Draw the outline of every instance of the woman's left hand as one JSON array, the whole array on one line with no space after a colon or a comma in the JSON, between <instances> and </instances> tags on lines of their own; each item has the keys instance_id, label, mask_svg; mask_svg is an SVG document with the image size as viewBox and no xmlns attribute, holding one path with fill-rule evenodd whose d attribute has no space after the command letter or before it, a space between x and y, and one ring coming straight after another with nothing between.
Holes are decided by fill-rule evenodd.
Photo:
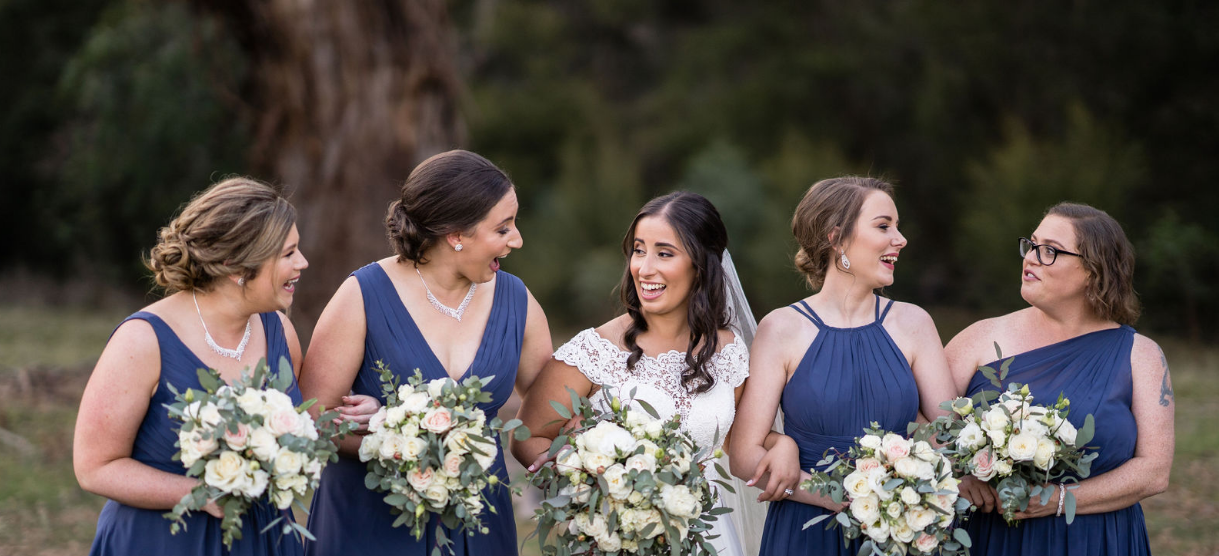
<instances>
[{"instance_id":1,"label":"woman's left hand","mask_svg":"<svg viewBox=\"0 0 1219 556\"><path fill-rule=\"evenodd\" d=\"M1058 485L1054 485L1054 489L1052 494L1047 495L1044 490L1040 496L1036 496L1031 498L1025 511L1018 512L1014 514L1014 519L1021 520L1056 515L1059 509L1058 501L1062 499L1060 491L1062 487ZM1045 504L1042 503L1044 498L1048 498Z\"/></svg>"},{"instance_id":2,"label":"woman's left hand","mask_svg":"<svg viewBox=\"0 0 1219 556\"><path fill-rule=\"evenodd\" d=\"M363 434L368 432L368 424L371 417L378 412L381 406L379 400L373 396L363 395L349 395L341 397L344 405L335 408L340 414L340 420L352 422L357 425L356 434Z\"/></svg>"}]
</instances>

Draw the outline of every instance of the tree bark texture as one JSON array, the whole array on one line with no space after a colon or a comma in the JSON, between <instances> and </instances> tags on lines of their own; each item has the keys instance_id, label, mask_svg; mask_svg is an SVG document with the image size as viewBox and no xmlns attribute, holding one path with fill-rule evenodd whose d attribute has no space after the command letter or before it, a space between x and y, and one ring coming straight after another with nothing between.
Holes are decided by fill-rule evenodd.
<instances>
[{"instance_id":1,"label":"tree bark texture","mask_svg":"<svg viewBox=\"0 0 1219 556\"><path fill-rule=\"evenodd\" d=\"M253 57L255 144L252 152L253 166L287 187L299 212L300 248L311 264L296 294L293 321L306 344L325 303L352 270L392 253L383 231L386 209L410 171L427 157L465 144L465 125L459 109L461 87L457 72L454 34L443 0L224 0L202 3L227 13Z\"/></svg>"}]
</instances>

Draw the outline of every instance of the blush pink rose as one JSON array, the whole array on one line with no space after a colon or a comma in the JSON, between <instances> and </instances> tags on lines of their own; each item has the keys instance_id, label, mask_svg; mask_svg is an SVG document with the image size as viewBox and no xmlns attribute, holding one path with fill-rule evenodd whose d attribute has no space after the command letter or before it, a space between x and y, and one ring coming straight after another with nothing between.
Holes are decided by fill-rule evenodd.
<instances>
[{"instance_id":1,"label":"blush pink rose","mask_svg":"<svg viewBox=\"0 0 1219 556\"><path fill-rule=\"evenodd\" d=\"M298 415L294 409L281 409L273 413L269 418L268 426L273 434L277 437L294 432L298 425Z\"/></svg>"},{"instance_id":2,"label":"blush pink rose","mask_svg":"<svg viewBox=\"0 0 1219 556\"><path fill-rule=\"evenodd\" d=\"M973 468L972 474L980 480L987 481L994 477L996 473L994 466L994 460L992 452L988 449L978 451L971 461Z\"/></svg>"},{"instance_id":3,"label":"blush pink rose","mask_svg":"<svg viewBox=\"0 0 1219 556\"><path fill-rule=\"evenodd\" d=\"M935 536L924 533L921 533L914 543L915 547L921 552L930 554L935 549L938 544L938 540Z\"/></svg>"},{"instance_id":4,"label":"blush pink rose","mask_svg":"<svg viewBox=\"0 0 1219 556\"><path fill-rule=\"evenodd\" d=\"M243 423L238 424L236 433L231 432L228 428L225 428L223 436L228 446L232 449L238 451L244 450L248 444L250 432L250 427Z\"/></svg>"},{"instance_id":5,"label":"blush pink rose","mask_svg":"<svg viewBox=\"0 0 1219 556\"><path fill-rule=\"evenodd\" d=\"M441 407L429 410L425 415L420 425L424 429L439 434L443 433L451 427L452 423L452 419L450 411L446 408Z\"/></svg>"},{"instance_id":6,"label":"blush pink rose","mask_svg":"<svg viewBox=\"0 0 1219 556\"><path fill-rule=\"evenodd\" d=\"M879 469L882 465L880 461L874 458L859 458L856 462L856 470L865 474L874 469Z\"/></svg>"},{"instance_id":7,"label":"blush pink rose","mask_svg":"<svg viewBox=\"0 0 1219 556\"><path fill-rule=\"evenodd\" d=\"M894 462L898 460L909 456L911 449L911 443L906 439L894 434L886 434L882 441L882 450L886 458L890 462Z\"/></svg>"}]
</instances>

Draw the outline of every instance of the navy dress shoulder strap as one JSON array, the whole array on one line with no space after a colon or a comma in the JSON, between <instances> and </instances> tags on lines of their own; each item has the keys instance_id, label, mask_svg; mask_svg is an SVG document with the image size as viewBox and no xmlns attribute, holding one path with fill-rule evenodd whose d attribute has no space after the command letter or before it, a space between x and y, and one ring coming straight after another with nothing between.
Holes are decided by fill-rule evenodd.
<instances>
[{"instance_id":1,"label":"navy dress shoulder strap","mask_svg":"<svg viewBox=\"0 0 1219 556\"><path fill-rule=\"evenodd\" d=\"M806 301L802 300L796 304L788 305L809 320L819 329L823 328L825 324Z\"/></svg>"},{"instance_id":2,"label":"navy dress shoulder strap","mask_svg":"<svg viewBox=\"0 0 1219 556\"><path fill-rule=\"evenodd\" d=\"M883 298L875 294L877 302L875 307L876 321L879 323L883 321L894 304L894 300ZM881 307L881 301L888 301L882 312Z\"/></svg>"}]
</instances>

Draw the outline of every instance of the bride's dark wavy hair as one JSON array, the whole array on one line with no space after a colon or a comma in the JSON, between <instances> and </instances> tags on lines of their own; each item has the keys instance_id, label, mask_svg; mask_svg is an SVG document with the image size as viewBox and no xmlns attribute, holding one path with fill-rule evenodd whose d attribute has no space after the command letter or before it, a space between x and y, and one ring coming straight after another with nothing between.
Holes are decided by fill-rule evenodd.
<instances>
[{"instance_id":1,"label":"bride's dark wavy hair","mask_svg":"<svg viewBox=\"0 0 1219 556\"><path fill-rule=\"evenodd\" d=\"M630 268L630 261L633 254L636 227L641 219L651 216L663 218L676 232L684 248L691 258L695 272L694 280L689 293L687 318L691 333L686 355L687 368L682 375L682 384L689 392L702 393L712 389L715 381L706 368L718 348L718 330L728 327L722 255L728 244L728 235L719 213L713 204L702 196L691 192L679 191L653 199L644 206L633 220L623 240L622 247L627 263L619 289L621 300L632 320L624 335L624 342L631 353L627 362L628 369L632 369L644 353L636 342L637 335L648 330L648 325L640 309L640 302Z\"/></svg>"}]
</instances>

